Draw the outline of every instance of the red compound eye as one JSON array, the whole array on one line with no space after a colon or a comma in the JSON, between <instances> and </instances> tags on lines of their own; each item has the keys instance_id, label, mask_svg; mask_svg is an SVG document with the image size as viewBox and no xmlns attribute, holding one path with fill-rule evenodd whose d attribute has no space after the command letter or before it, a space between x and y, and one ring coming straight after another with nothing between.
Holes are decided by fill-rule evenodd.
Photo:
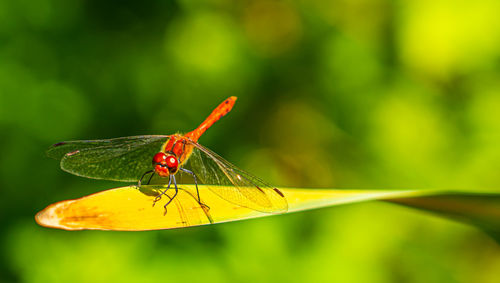
<instances>
[{"instance_id":1,"label":"red compound eye","mask_svg":"<svg viewBox=\"0 0 500 283\"><path fill-rule=\"evenodd\" d=\"M158 175L162 177L166 177L177 172L179 164L178 159L173 155L168 155L162 152L158 152L153 158L153 164L155 171Z\"/></svg>"},{"instance_id":2,"label":"red compound eye","mask_svg":"<svg viewBox=\"0 0 500 283\"><path fill-rule=\"evenodd\" d=\"M156 154L155 155L153 158L153 165L157 165L156 164L164 162L167 158L167 155L165 153L161 152L160 152Z\"/></svg>"},{"instance_id":3,"label":"red compound eye","mask_svg":"<svg viewBox=\"0 0 500 283\"><path fill-rule=\"evenodd\" d=\"M173 172L177 171L178 163L178 159L174 156L171 155L166 157L166 164L170 171Z\"/></svg>"}]
</instances>

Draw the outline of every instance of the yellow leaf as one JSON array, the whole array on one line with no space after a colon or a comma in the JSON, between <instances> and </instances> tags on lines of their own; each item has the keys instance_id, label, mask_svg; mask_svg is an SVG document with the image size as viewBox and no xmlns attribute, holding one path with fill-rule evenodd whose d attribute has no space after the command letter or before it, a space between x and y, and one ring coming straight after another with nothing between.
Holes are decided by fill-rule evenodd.
<instances>
[{"instance_id":1,"label":"yellow leaf","mask_svg":"<svg viewBox=\"0 0 500 283\"><path fill-rule=\"evenodd\" d=\"M183 185L178 194L168 206L165 214L164 206L169 198L164 196L153 206L155 198L165 186L142 186L140 190L133 186L111 189L73 200L63 201L50 205L36 215L36 221L43 226L68 230L81 230L85 229L135 231L178 228L239 220L272 215L236 205L221 198L209 190L207 186L199 186L201 199L210 209L200 206L197 201L194 185ZM490 194L431 191L385 191L313 189L302 189L280 188L288 203L288 212L293 212L335 205L372 200L383 200L436 212L454 218L471 222L491 231L498 229L500 221L500 194ZM172 191L169 196L174 196Z\"/></svg>"}]
</instances>

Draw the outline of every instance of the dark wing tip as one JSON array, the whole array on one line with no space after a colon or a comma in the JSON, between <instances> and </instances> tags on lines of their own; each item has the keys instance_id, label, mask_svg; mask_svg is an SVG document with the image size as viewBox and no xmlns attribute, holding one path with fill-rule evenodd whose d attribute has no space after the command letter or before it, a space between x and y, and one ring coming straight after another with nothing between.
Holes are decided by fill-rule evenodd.
<instances>
[{"instance_id":1,"label":"dark wing tip","mask_svg":"<svg viewBox=\"0 0 500 283\"><path fill-rule=\"evenodd\" d=\"M65 148L68 144L68 142L62 141L64 142L59 142L52 145L47 149L45 153L49 157L57 160L63 158L64 156L70 149Z\"/></svg>"},{"instance_id":2,"label":"dark wing tip","mask_svg":"<svg viewBox=\"0 0 500 283\"><path fill-rule=\"evenodd\" d=\"M265 194L265 192L258 186L254 186L263 194Z\"/></svg>"},{"instance_id":3,"label":"dark wing tip","mask_svg":"<svg viewBox=\"0 0 500 283\"><path fill-rule=\"evenodd\" d=\"M274 191L282 197L284 198L285 197L283 193L278 189L277 188L273 188Z\"/></svg>"}]
</instances>

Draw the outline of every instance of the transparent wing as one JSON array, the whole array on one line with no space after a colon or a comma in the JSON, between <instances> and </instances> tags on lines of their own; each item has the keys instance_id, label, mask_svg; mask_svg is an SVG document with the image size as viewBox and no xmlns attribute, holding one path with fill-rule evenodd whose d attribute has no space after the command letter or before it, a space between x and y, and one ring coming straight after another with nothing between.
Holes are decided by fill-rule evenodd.
<instances>
[{"instance_id":1,"label":"transparent wing","mask_svg":"<svg viewBox=\"0 0 500 283\"><path fill-rule=\"evenodd\" d=\"M267 213L279 213L286 212L288 208L286 199L281 191L256 177L236 167L215 153L197 143L191 142L194 147L193 152L186 163L186 167L195 173L199 182L204 184L209 185L210 190L225 200L240 206Z\"/></svg>"},{"instance_id":2,"label":"transparent wing","mask_svg":"<svg viewBox=\"0 0 500 283\"><path fill-rule=\"evenodd\" d=\"M90 178L129 182L138 181L142 174L154 168L151 165L153 155L160 151L162 144L168 140L170 136L156 136L140 136L124 137L112 139L96 140L85 140L61 142L53 145L47 151L47 156L60 160L60 166L63 170L76 175Z\"/></svg>"}]
</instances>

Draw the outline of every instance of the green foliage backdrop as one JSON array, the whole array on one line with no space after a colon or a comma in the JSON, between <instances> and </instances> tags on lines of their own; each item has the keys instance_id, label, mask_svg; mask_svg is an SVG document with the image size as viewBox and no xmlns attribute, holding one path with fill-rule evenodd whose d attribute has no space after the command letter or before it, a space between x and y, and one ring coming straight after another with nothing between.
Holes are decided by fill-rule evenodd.
<instances>
[{"instance_id":1,"label":"green foliage backdrop","mask_svg":"<svg viewBox=\"0 0 500 283\"><path fill-rule=\"evenodd\" d=\"M198 282L293 282L316 281L361 282L496 282L500 275L500 247L475 228L386 203L360 204L228 224L169 231L135 233L55 231L37 226L33 218L36 212L55 201L78 197L122 184L87 180L60 171L56 162L43 156L48 145L62 140L104 138L145 134L167 134L192 130L223 99L232 95L240 97L233 111L207 132L199 141L242 168L278 186L377 189L450 189L492 191L500 190L500 21L498 17L500 2L495 0L463 1L316 0L238 1L217 0L195 1L122 1L4 0L0 2L0 128L1 240L0 280L10 282Z\"/></svg>"}]
</instances>

